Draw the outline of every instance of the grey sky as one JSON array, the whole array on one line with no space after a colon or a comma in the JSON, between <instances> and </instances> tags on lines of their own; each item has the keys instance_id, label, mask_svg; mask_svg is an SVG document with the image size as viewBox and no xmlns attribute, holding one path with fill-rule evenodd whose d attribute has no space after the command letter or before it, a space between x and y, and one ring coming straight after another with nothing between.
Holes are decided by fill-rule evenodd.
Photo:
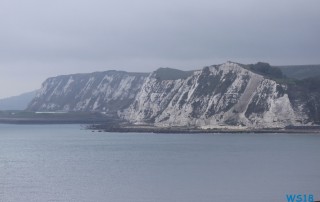
<instances>
[{"instance_id":1,"label":"grey sky","mask_svg":"<svg viewBox=\"0 0 320 202\"><path fill-rule=\"evenodd\" d=\"M196 69L208 65L221 63L230 60L242 63L254 63L258 61L264 61L276 65L301 64L320 64L320 0L232 0L223 0L219 1L211 0L163 0L159 1L145 0L51 0L0 0L0 98L14 95L39 88L43 80L48 77L63 74L98 71L113 69L132 71L152 71L159 67L170 67L182 69Z\"/></svg>"}]
</instances>

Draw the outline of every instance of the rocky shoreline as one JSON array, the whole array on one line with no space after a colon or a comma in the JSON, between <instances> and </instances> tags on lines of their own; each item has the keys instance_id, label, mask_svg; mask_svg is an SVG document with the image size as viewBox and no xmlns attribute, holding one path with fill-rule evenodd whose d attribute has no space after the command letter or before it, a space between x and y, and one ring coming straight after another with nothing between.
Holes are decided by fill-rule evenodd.
<instances>
[{"instance_id":1,"label":"rocky shoreline","mask_svg":"<svg viewBox=\"0 0 320 202\"><path fill-rule=\"evenodd\" d=\"M86 130L90 130L93 132L106 132L129 133L183 133L187 134L198 133L297 133L305 133L320 134L320 128L316 127L292 128L278 128L250 129L234 129L222 128L204 129L192 127L163 127L147 126L125 125L120 125L116 122L108 121L106 125L106 119L50 119L42 118L44 119L24 118L10 118L12 119L4 118L0 118L0 124L29 124L33 125L52 124L84 124Z\"/></svg>"},{"instance_id":2,"label":"rocky shoreline","mask_svg":"<svg viewBox=\"0 0 320 202\"><path fill-rule=\"evenodd\" d=\"M146 125L137 126L135 125L124 125L102 124L93 124L88 126L85 128L94 132L108 132L131 133L307 133L320 134L320 127L313 127L291 128L279 128L249 129L232 129L224 128L206 129L187 127L158 127Z\"/></svg>"}]
</instances>

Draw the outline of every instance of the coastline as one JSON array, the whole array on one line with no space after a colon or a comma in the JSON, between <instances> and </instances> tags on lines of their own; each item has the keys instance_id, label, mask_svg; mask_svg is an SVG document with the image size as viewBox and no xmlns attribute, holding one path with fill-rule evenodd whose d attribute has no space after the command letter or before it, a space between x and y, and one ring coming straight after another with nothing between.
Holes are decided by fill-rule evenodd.
<instances>
[{"instance_id":1,"label":"coastline","mask_svg":"<svg viewBox=\"0 0 320 202\"><path fill-rule=\"evenodd\" d=\"M131 133L295 133L295 134L299 133L320 134L320 128L314 129L316 128L305 128L301 129L297 128L293 129L287 128L275 128L271 129L267 128L257 129L225 129L227 128L221 129L222 128L216 129L207 129L184 127L158 127L146 125L141 126L131 125L123 125L101 124L91 124L85 128L94 132L108 132Z\"/></svg>"},{"instance_id":2,"label":"coastline","mask_svg":"<svg viewBox=\"0 0 320 202\"><path fill-rule=\"evenodd\" d=\"M105 132L128 133L178 133L185 134L208 133L240 133L275 133L273 134L281 133L300 134L298 133L316 134L320 134L320 129L307 128L303 129L288 129L284 128L274 129L265 128L261 129L229 129L225 128L223 129L219 128L209 129L205 129L190 127L162 127L146 126L124 125L118 125L118 122L108 120L96 119L33 119L27 118L23 119L19 118L15 119L6 119L0 118L0 124L26 125L40 125L63 124L81 124L86 125L83 129L90 130L93 132Z\"/></svg>"},{"instance_id":3,"label":"coastline","mask_svg":"<svg viewBox=\"0 0 320 202\"><path fill-rule=\"evenodd\" d=\"M76 124L87 125L84 127L86 130L90 130L94 132L107 132L130 133L200 133L297 133L320 134L320 126L291 126L284 128L227 128L229 127L221 128L217 128L205 129L194 127L157 127L153 125L134 125L120 120L110 116L101 116L101 114L89 113L74 113L70 114L28 114L23 116L21 115L0 116L0 124L34 125L65 124Z\"/></svg>"},{"instance_id":4,"label":"coastline","mask_svg":"<svg viewBox=\"0 0 320 202\"><path fill-rule=\"evenodd\" d=\"M53 113L47 112L39 113L35 112L19 111L17 112L13 111L0 111L0 123L5 124L107 124L114 123L114 122L118 123L120 121L112 116L110 116L98 113L90 112L82 112L60 113Z\"/></svg>"}]
</instances>

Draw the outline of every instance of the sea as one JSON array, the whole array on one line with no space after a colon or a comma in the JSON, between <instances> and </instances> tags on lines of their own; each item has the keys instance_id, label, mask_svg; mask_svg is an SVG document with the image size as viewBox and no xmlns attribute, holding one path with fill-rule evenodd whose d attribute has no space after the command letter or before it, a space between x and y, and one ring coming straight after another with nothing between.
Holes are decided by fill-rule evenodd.
<instances>
[{"instance_id":1,"label":"sea","mask_svg":"<svg viewBox=\"0 0 320 202\"><path fill-rule=\"evenodd\" d=\"M288 202L288 195L312 195L315 200L320 200L320 134L221 134L169 134L135 133L94 132L79 125L14 125L0 124L0 202L42 202L46 201L57 202L152 202L219 202L226 201L249 202Z\"/></svg>"}]
</instances>

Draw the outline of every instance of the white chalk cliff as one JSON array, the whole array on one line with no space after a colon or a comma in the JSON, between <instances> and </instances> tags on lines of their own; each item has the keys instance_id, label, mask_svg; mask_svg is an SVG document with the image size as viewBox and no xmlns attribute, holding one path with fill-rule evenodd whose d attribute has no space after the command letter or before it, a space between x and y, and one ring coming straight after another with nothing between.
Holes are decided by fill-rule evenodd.
<instances>
[{"instance_id":1,"label":"white chalk cliff","mask_svg":"<svg viewBox=\"0 0 320 202\"><path fill-rule=\"evenodd\" d=\"M206 67L201 70L187 72L166 68L161 68L149 74L112 71L88 74L69 75L50 78L44 82L41 89L33 101L29 104L28 110L39 111L88 111L113 112L123 119L135 124L146 123L153 124L157 126L194 126L204 128L238 127L257 128L265 128L284 127L290 125L304 125L313 122L309 115L310 111L303 99L290 100L290 96L287 84L281 84L260 74L254 72L242 65L230 61L221 65Z\"/></svg>"},{"instance_id":2,"label":"white chalk cliff","mask_svg":"<svg viewBox=\"0 0 320 202\"><path fill-rule=\"evenodd\" d=\"M223 127L227 125L234 126L257 127L283 127L289 125L298 125L307 117L299 112L294 110L290 102L288 95L279 90L287 87L276 83L275 81L267 79L246 69L235 63L228 62L223 65L207 67L198 71L194 71L191 75L186 78L171 80L161 79L157 78L157 72L155 72L148 77L136 97L136 100L126 109L120 115L126 119L134 123L152 122L159 126L198 126L204 128L212 128Z\"/></svg>"}]
</instances>

